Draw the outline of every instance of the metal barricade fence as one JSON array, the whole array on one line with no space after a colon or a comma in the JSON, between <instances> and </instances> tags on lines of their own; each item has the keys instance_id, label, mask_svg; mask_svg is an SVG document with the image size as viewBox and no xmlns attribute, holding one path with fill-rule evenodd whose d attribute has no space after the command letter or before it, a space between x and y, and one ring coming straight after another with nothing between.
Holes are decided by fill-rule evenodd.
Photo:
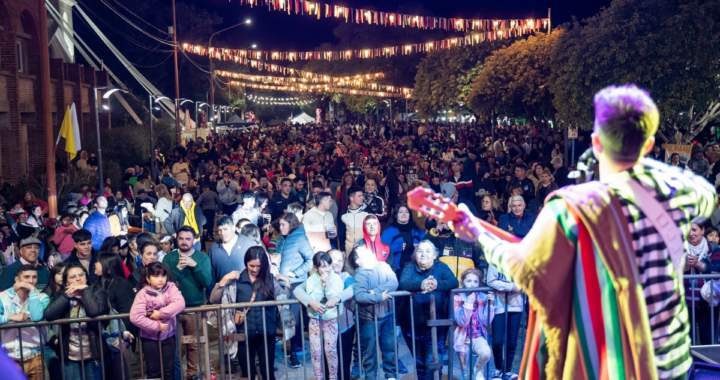
<instances>
[{"instance_id":1,"label":"metal barricade fence","mask_svg":"<svg viewBox=\"0 0 720 380\"><path fill-rule=\"evenodd\" d=\"M714 306L703 299L698 300L694 297L689 301L687 301L688 307L690 314L691 329L690 330L692 346L698 346L697 338L702 333L700 324L696 314L701 311L704 315L708 309L710 330L710 345L713 346L718 342L717 331L718 312L720 309L720 305ZM720 281L720 274L706 274L698 275L683 275L683 280L691 286L685 288L686 295L694 295L702 290L698 280L706 281L711 280ZM715 299L716 289L711 282L710 287L710 300ZM708 316L703 316L702 320Z\"/></svg>"}]
</instances>

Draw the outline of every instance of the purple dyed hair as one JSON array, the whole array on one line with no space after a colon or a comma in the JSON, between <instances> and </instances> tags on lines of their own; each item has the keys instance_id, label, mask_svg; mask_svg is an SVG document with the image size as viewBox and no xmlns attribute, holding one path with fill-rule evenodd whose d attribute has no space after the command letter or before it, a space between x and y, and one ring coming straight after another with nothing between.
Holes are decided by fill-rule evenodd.
<instances>
[{"instance_id":1,"label":"purple dyed hair","mask_svg":"<svg viewBox=\"0 0 720 380\"><path fill-rule=\"evenodd\" d=\"M623 162L635 162L642 153L641 150L650 136L656 133L659 123L659 113L657 107L648 92L632 84L621 86L610 86L597 93L594 98L595 112L594 132L599 136L603 149L615 160Z\"/></svg>"}]
</instances>

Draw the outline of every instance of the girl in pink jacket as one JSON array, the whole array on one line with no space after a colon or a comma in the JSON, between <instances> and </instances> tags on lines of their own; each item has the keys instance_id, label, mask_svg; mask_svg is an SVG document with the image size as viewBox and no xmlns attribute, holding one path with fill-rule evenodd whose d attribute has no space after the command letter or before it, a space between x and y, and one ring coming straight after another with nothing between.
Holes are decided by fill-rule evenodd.
<instances>
[{"instance_id":1,"label":"girl in pink jacket","mask_svg":"<svg viewBox=\"0 0 720 380\"><path fill-rule=\"evenodd\" d=\"M474 293L458 293L454 295L454 313L455 327L453 344L460 363L463 379L468 379L465 375L469 353L469 346L477 356L477 360L473 373L475 378L469 380L484 380L483 368L491 358L492 352L488 344L488 328L494 316L494 297L492 293L486 294L473 292ZM462 273L461 278L463 288L479 288L481 281L481 272L476 269L468 269Z\"/></svg>"},{"instance_id":2,"label":"girl in pink jacket","mask_svg":"<svg viewBox=\"0 0 720 380\"><path fill-rule=\"evenodd\" d=\"M185 301L180 291L174 283L171 271L167 266L159 262L153 262L143 268L138 288L140 289L135 298L130 313L130 320L140 331L141 342L146 364L148 378L160 378L163 371L165 380L174 380L175 343L176 317L185 308Z\"/></svg>"}]
</instances>

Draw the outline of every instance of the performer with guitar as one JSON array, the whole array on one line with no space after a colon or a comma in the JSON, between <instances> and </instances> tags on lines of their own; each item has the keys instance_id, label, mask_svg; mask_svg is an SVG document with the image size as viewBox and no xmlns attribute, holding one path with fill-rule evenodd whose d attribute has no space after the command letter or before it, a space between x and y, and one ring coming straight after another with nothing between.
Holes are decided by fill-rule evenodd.
<instances>
[{"instance_id":1,"label":"performer with guitar","mask_svg":"<svg viewBox=\"0 0 720 380\"><path fill-rule=\"evenodd\" d=\"M680 379L685 377L692 363L690 355L689 318L683 295L682 277L684 262L683 242L689 231L690 223L710 216L716 199L713 187L703 178L656 161L642 158L653 148L659 121L658 109L647 92L632 85L606 88L595 95L595 119L591 150L599 162L600 180L561 189L551 194L528 235L521 241L472 216L461 204L460 209L416 188L410 196L411 207L449 222L459 237L481 245L489 262L514 281L529 298L532 310L521 373L521 379Z\"/></svg>"}]
</instances>

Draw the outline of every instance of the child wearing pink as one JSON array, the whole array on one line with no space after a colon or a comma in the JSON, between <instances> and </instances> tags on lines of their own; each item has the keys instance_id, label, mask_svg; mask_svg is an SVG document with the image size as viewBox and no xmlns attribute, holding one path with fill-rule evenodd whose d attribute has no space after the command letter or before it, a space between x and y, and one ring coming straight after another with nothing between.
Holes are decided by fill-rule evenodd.
<instances>
[{"instance_id":1,"label":"child wearing pink","mask_svg":"<svg viewBox=\"0 0 720 380\"><path fill-rule=\"evenodd\" d=\"M66 226L64 222L55 232L54 238L54 242L58 247L58 251L63 261L67 259L71 254L75 247L75 243L72 237L73 233L79 229L71 222Z\"/></svg>"},{"instance_id":2,"label":"child wearing pink","mask_svg":"<svg viewBox=\"0 0 720 380\"><path fill-rule=\"evenodd\" d=\"M494 298L492 294L487 295L483 293L474 292L472 293L458 293L454 295L454 315L455 325L453 346L458 355L463 376L465 379L466 365L469 356L468 347L477 355L477 361L474 370L474 380L484 380L483 368L491 359L492 351L488 344L488 327L495 315ZM463 288L476 288L480 286L481 271L475 269L467 269L461 276Z\"/></svg>"}]
</instances>

